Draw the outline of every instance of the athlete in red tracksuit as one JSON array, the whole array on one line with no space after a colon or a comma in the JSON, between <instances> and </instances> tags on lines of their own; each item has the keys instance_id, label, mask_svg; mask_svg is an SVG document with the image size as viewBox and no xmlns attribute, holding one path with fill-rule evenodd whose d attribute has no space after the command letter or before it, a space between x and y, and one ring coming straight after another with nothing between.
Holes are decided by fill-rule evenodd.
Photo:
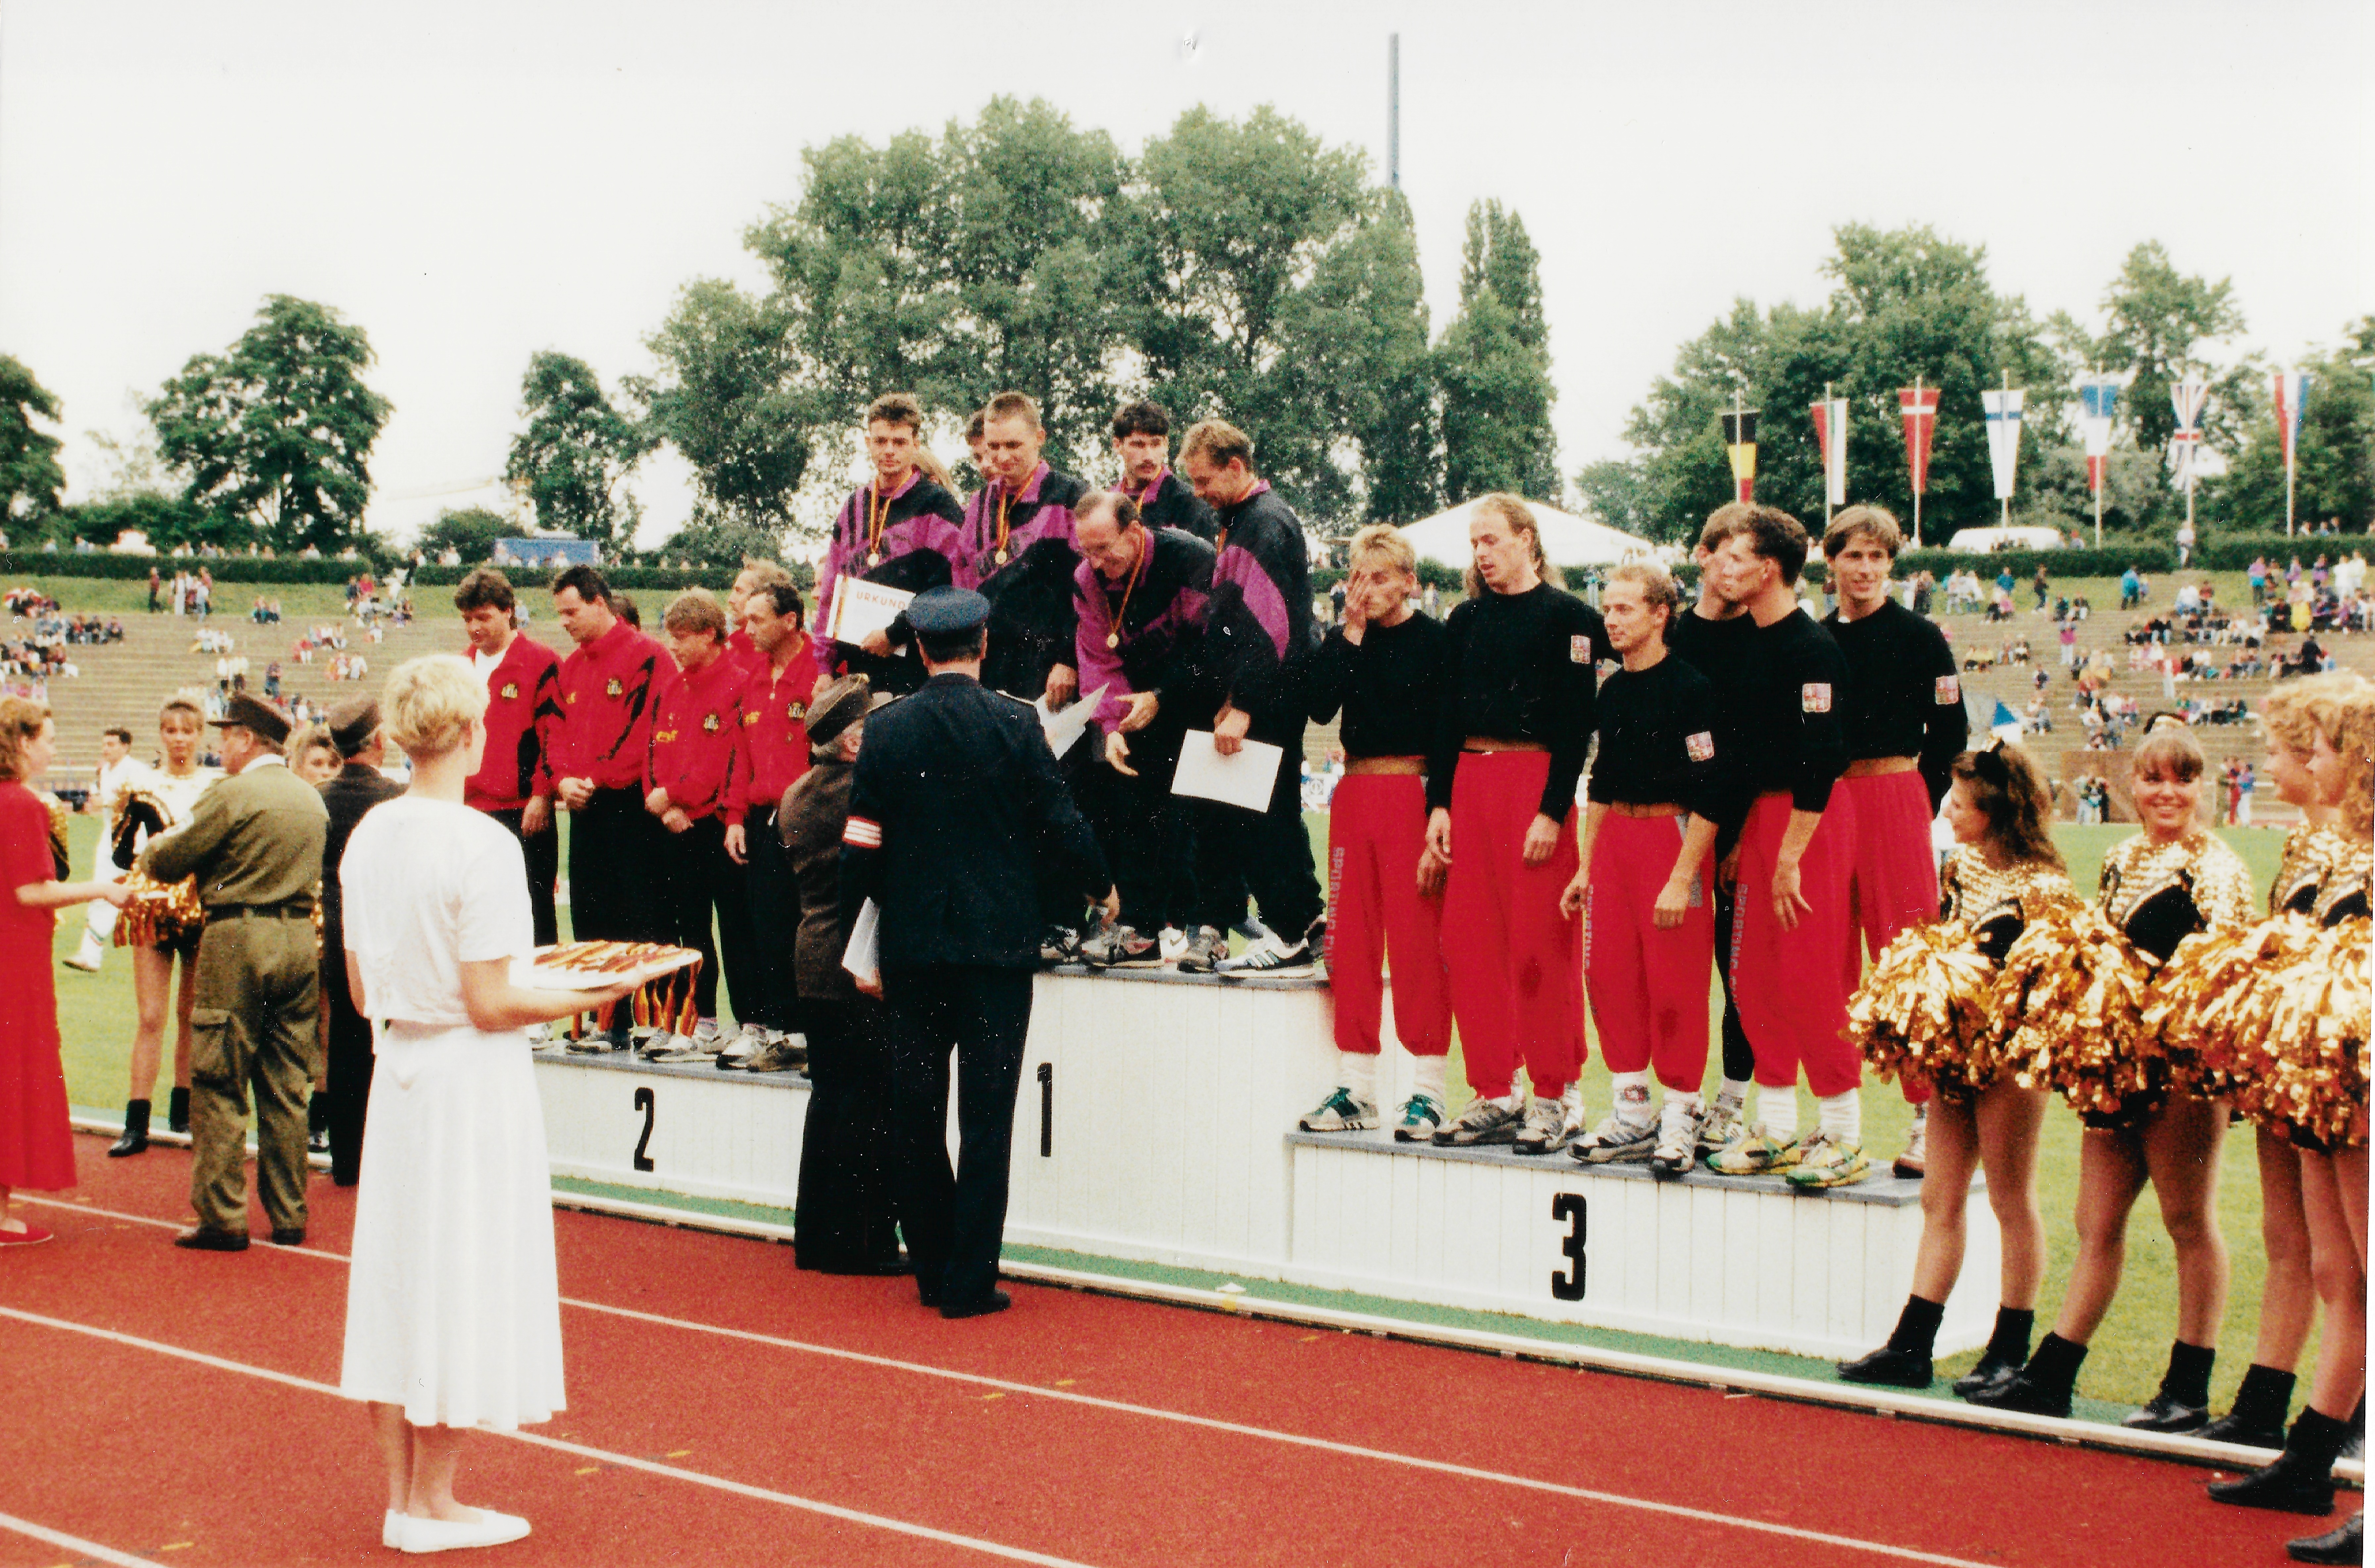
<instances>
[{"instance_id":1,"label":"athlete in red tracksuit","mask_svg":"<svg viewBox=\"0 0 2375 1568\"><path fill-rule=\"evenodd\" d=\"M533 928L539 947L558 941L555 894L559 839L552 815L555 786L550 756L563 720L558 654L516 629L514 594L506 577L490 567L467 573L454 596L470 643L469 662L488 685L487 737L481 768L466 783L465 804L495 819L521 843L529 887Z\"/></svg>"},{"instance_id":2,"label":"athlete in red tracksuit","mask_svg":"<svg viewBox=\"0 0 2375 1568\"><path fill-rule=\"evenodd\" d=\"M820 677L804 623L805 606L797 588L787 583L754 585L745 599L740 630L751 638L751 654L740 697L737 792L743 805L741 832L727 829L726 847L744 864L750 925L758 957L751 986L757 995L736 994L737 1018L781 1036L801 1032L792 955L800 924L798 881L779 831L778 813L787 790L810 766L808 711Z\"/></svg>"},{"instance_id":3,"label":"athlete in red tracksuit","mask_svg":"<svg viewBox=\"0 0 2375 1568\"><path fill-rule=\"evenodd\" d=\"M1601 617L1586 604L1547 582L1533 515L1518 497L1493 495L1481 499L1470 527L1474 561L1470 595L1446 619L1450 681L1427 766L1428 848L1447 866L1443 944L1466 1073L1477 1099L1434 1140L1449 1146L1513 1141L1521 1152L1542 1153L1565 1146L1581 1128L1580 1093L1567 1100L1581 1066L1580 944L1558 902L1577 865L1571 813L1592 725L1597 661L1606 643ZM1512 1081L1522 1065L1534 1100Z\"/></svg>"},{"instance_id":4,"label":"athlete in red tracksuit","mask_svg":"<svg viewBox=\"0 0 2375 1568\"><path fill-rule=\"evenodd\" d=\"M656 892L668 940L703 955L693 990L700 1018L715 1024L720 953L738 1009L749 1015L759 995L743 866L728 850L727 833L744 825L747 800L739 786L742 700L750 671L725 651L724 610L708 592L694 588L671 602L662 620L676 669L659 682L644 773L645 807L666 831ZM713 910L718 939L712 940Z\"/></svg>"},{"instance_id":5,"label":"athlete in red tracksuit","mask_svg":"<svg viewBox=\"0 0 2375 1568\"><path fill-rule=\"evenodd\" d=\"M1442 625L1412 608L1416 558L1397 529L1380 524L1362 530L1351 542L1344 621L1326 635L1305 678L1311 722L1326 723L1340 712L1347 772L1336 786L1329 808L1328 962L1340 1065L1338 1087L1300 1125L1306 1131L1353 1131L1375 1127L1384 967L1390 952L1396 1034L1416 1061L1413 1089L1398 1114L1394 1138L1406 1142L1428 1140L1446 1120L1444 1073L1452 1021L1441 941L1443 868L1425 853L1426 807L1423 772L1444 691L1447 639Z\"/></svg>"},{"instance_id":6,"label":"athlete in red tracksuit","mask_svg":"<svg viewBox=\"0 0 2375 1568\"><path fill-rule=\"evenodd\" d=\"M1839 607L1824 620L1848 665L1849 697L1842 712L1850 760L1838 786L1854 807L1859 840L1850 872L1850 920L1842 959L1849 989L1860 985L1866 954L1874 959L1907 927L1934 918L1940 893L1931 825L1951 783L1951 766L1968 738L1968 723L1953 654L1938 628L1889 596L1889 572L1903 539L1894 516L1881 508L1859 505L1840 512L1826 531L1824 548ZM1898 1175L1920 1176L1925 1158L1928 1085L1908 1074L1902 1079L1903 1094L1917 1107L1911 1144L1896 1164Z\"/></svg>"},{"instance_id":7,"label":"athlete in red tracksuit","mask_svg":"<svg viewBox=\"0 0 2375 1568\"><path fill-rule=\"evenodd\" d=\"M1860 1057L1846 1037L1848 991L1838 960L1848 930L1848 878L1856 842L1852 801L1833 788L1848 760L1839 715L1847 681L1845 662L1828 633L1799 607L1794 589L1809 544L1803 528L1786 513L1758 504L1715 553L1710 565L1722 596L1743 606L1755 623L1734 726L1742 744L1741 788L1747 808L1736 855L1736 909L1730 966L1746 1032L1755 1047L1760 1120L1707 1160L1722 1173L1756 1173L1783 1167L1798 1185L1827 1185L1860 1179L1868 1167L1861 1149ZM1802 1066L1823 1111L1818 1132L1798 1138L1795 1087Z\"/></svg>"},{"instance_id":8,"label":"athlete in red tracksuit","mask_svg":"<svg viewBox=\"0 0 2375 1568\"><path fill-rule=\"evenodd\" d=\"M1660 1174L1678 1175L1696 1162L1708 1044L1707 1000L1714 957L1713 848L1718 826L1719 731L1716 690L1703 674L1664 646L1664 630L1680 607L1673 580L1660 567L1636 564L1615 568L1603 590L1601 608L1609 637L1624 664L1601 684L1596 705L1600 751L1589 782L1580 867L1562 906L1585 917L1584 965L1587 992L1615 1094L1611 1114L1569 1150L1587 1164L1648 1160ZM1653 1067L1665 1092L1662 1108L1652 1110L1648 1079Z\"/></svg>"}]
</instances>

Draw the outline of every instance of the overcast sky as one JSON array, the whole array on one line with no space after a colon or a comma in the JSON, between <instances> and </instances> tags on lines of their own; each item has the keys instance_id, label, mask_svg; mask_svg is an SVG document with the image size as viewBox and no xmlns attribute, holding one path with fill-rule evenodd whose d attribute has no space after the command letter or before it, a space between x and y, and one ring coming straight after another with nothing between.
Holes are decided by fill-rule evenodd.
<instances>
[{"instance_id":1,"label":"overcast sky","mask_svg":"<svg viewBox=\"0 0 2375 1568\"><path fill-rule=\"evenodd\" d=\"M936 5L523 4L375 5L0 0L0 342L62 398L74 494L95 470L86 430L136 429L128 400L242 333L267 292L325 301L367 330L381 361L370 378L396 407L373 455L374 525L407 531L500 472L529 353L549 347L585 357L609 381L649 367L643 343L685 280L706 274L760 281L739 236L769 204L797 201L802 147L970 118L995 93L1044 97L1134 150L1199 101L1232 117L1268 102L1384 168L1386 35L1402 35L1402 181L1415 210L1436 330L1450 318L1465 209L1495 196L1521 213L1542 255L1563 472L1621 452L1624 418L1674 352L1739 296L1816 302L1834 225L1923 223L1986 249L1997 287L2089 318L2127 250L2157 237L2184 271L2234 278L2254 346L2281 360L2375 308L2370 91L2375 9L2363 0L2001 3L1556 4ZM689 508L682 465L663 457L643 477L649 543Z\"/></svg>"}]
</instances>

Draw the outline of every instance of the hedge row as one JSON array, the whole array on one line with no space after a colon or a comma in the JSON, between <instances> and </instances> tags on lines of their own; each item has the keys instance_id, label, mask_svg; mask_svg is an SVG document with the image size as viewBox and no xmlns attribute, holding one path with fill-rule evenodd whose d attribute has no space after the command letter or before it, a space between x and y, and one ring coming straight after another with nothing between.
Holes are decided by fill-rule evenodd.
<instances>
[{"instance_id":1,"label":"hedge row","mask_svg":"<svg viewBox=\"0 0 2375 1568\"><path fill-rule=\"evenodd\" d=\"M384 574L370 561L283 557L229 556L203 558L11 550L0 551L0 574L144 582L152 567L164 576L205 567L217 584L229 586L281 584L340 584L361 573ZM628 590L662 591L701 586L722 592L729 587L738 569L726 566L685 568L615 565L602 568L605 578L615 586ZM472 568L432 564L416 568L408 580L422 588L453 586ZM504 573L518 589L546 591L555 572L540 568L511 567ZM804 590L813 585L809 569L797 564L789 568Z\"/></svg>"}]
</instances>

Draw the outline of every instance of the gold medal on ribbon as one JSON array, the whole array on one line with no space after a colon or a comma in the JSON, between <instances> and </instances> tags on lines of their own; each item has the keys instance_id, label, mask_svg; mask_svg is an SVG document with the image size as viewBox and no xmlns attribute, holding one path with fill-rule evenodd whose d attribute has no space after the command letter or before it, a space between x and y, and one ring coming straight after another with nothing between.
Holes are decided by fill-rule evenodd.
<instances>
[{"instance_id":1,"label":"gold medal on ribbon","mask_svg":"<svg viewBox=\"0 0 2375 1568\"><path fill-rule=\"evenodd\" d=\"M1001 548L996 554L995 560L998 565L1002 566L1008 563L1010 559L1009 552Z\"/></svg>"},{"instance_id":2,"label":"gold medal on ribbon","mask_svg":"<svg viewBox=\"0 0 2375 1568\"><path fill-rule=\"evenodd\" d=\"M1119 633L1117 631L1109 633L1105 640L1105 643L1109 650L1117 649L1120 642Z\"/></svg>"},{"instance_id":3,"label":"gold medal on ribbon","mask_svg":"<svg viewBox=\"0 0 2375 1568\"><path fill-rule=\"evenodd\" d=\"M882 559L881 553L878 550L869 554L868 560L869 567L878 567L881 564Z\"/></svg>"}]
</instances>

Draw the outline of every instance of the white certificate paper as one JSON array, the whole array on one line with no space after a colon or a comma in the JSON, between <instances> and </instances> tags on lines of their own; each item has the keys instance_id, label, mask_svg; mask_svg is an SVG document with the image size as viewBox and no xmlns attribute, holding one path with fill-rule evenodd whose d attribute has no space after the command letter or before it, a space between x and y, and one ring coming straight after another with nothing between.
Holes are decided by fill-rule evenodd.
<instances>
[{"instance_id":1,"label":"white certificate paper","mask_svg":"<svg viewBox=\"0 0 2375 1568\"><path fill-rule=\"evenodd\" d=\"M869 632L888 632L892 623L916 595L911 592L872 583L854 576L845 576L836 583L825 635L831 640L852 644L860 643Z\"/></svg>"},{"instance_id":2,"label":"white certificate paper","mask_svg":"<svg viewBox=\"0 0 2375 1568\"><path fill-rule=\"evenodd\" d=\"M1052 711L1047 707L1045 693L1032 703L1042 725L1044 734L1055 756L1060 760L1078 740L1097 711L1108 688L1103 685L1063 709Z\"/></svg>"},{"instance_id":3,"label":"white certificate paper","mask_svg":"<svg viewBox=\"0 0 2375 1568\"><path fill-rule=\"evenodd\" d=\"M1175 795L1209 798L1258 812L1266 812L1283 754L1282 747L1247 740L1233 757L1218 753L1212 733L1190 731L1185 736L1172 789Z\"/></svg>"},{"instance_id":4,"label":"white certificate paper","mask_svg":"<svg viewBox=\"0 0 2375 1568\"><path fill-rule=\"evenodd\" d=\"M844 968L860 982L873 983L879 980L879 907L868 898L854 921L842 962Z\"/></svg>"}]
</instances>

